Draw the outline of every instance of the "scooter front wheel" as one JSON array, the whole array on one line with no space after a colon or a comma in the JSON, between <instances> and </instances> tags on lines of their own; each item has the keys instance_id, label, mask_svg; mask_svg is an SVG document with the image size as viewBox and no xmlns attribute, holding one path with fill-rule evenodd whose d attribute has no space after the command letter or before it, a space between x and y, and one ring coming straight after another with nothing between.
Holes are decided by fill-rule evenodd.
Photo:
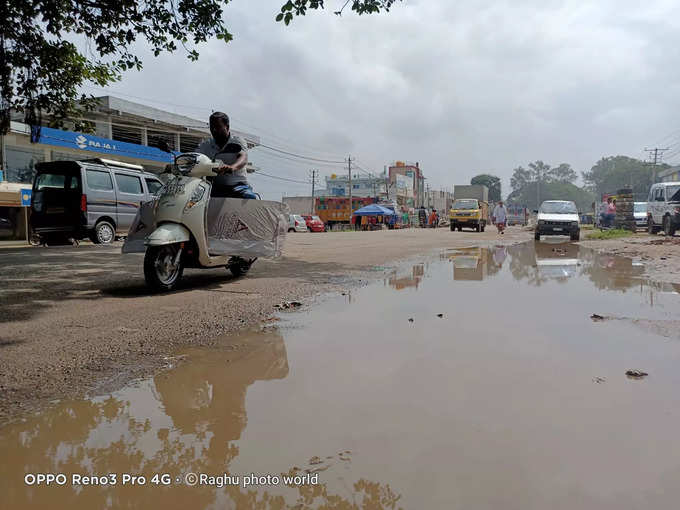
<instances>
[{"instance_id":1,"label":"scooter front wheel","mask_svg":"<svg viewBox=\"0 0 680 510\"><path fill-rule=\"evenodd\" d=\"M156 291L170 291L175 289L181 278L184 268L181 255L178 258L178 252L180 248L178 245L151 246L146 250L144 262L144 274L147 285Z\"/></svg>"}]
</instances>

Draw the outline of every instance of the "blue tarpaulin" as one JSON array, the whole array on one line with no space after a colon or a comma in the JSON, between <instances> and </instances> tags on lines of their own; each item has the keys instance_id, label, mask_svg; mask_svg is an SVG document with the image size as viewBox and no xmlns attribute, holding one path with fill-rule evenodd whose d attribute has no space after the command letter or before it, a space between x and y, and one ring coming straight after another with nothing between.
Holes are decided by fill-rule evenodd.
<instances>
[{"instance_id":1,"label":"blue tarpaulin","mask_svg":"<svg viewBox=\"0 0 680 510\"><path fill-rule=\"evenodd\" d=\"M386 207L381 206L376 204L371 204L354 211L353 215L358 216L392 216L397 214L394 211Z\"/></svg>"}]
</instances>

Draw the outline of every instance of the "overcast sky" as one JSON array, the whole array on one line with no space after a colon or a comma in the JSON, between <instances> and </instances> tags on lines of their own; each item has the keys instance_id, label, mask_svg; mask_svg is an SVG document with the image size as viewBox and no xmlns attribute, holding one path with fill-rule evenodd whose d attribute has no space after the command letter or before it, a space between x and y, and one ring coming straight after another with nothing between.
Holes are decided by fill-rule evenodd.
<instances>
[{"instance_id":1,"label":"overcast sky","mask_svg":"<svg viewBox=\"0 0 680 510\"><path fill-rule=\"evenodd\" d=\"M273 19L284 0L235 0L226 7L225 19L235 39L227 45L217 40L199 48L202 56L196 64L187 60L182 52L158 58L146 54L144 71L127 73L122 82L110 86L111 94L180 113L206 119L212 109L224 110L232 116L232 127L259 135L265 144L330 161L353 156L364 169L379 172L394 160L418 161L432 189L447 189L483 171L501 176L506 196L513 167L539 158L552 165L568 162L579 172L590 168L601 156L621 154L644 158L643 148L658 144L680 149L680 4L677 0L637 1L619 0L575 1L533 0L483 1L461 0L405 0L386 14L358 17L348 11L340 18L331 13L343 2L327 0L328 9L296 19L288 28ZM343 168L281 159L259 149L251 151L250 159L265 172L305 181L311 168L320 169L322 177ZM309 193L309 186L255 176L253 185L268 198ZM680 162L680 151L671 161Z\"/></svg>"}]
</instances>

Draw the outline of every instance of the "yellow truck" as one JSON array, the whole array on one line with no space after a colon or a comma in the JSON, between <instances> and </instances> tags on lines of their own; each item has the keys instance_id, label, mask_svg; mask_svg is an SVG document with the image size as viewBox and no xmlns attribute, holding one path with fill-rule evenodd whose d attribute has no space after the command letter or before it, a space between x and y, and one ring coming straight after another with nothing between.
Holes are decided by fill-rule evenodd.
<instances>
[{"instance_id":1,"label":"yellow truck","mask_svg":"<svg viewBox=\"0 0 680 510\"><path fill-rule=\"evenodd\" d=\"M488 188L483 185L454 185L454 201L449 213L450 225L451 231L457 230L461 231L463 227L470 228L479 232L483 232L488 222Z\"/></svg>"},{"instance_id":2,"label":"yellow truck","mask_svg":"<svg viewBox=\"0 0 680 510\"><path fill-rule=\"evenodd\" d=\"M479 199L471 198L463 198L459 199L455 199L449 212L450 226L451 231L457 230L461 231L463 227L470 228L479 232L484 232L486 226L488 222L488 203Z\"/></svg>"},{"instance_id":3,"label":"yellow truck","mask_svg":"<svg viewBox=\"0 0 680 510\"><path fill-rule=\"evenodd\" d=\"M456 250L449 257L452 262L454 280L483 281L487 277L488 256L488 250L481 248L462 248Z\"/></svg>"}]
</instances>

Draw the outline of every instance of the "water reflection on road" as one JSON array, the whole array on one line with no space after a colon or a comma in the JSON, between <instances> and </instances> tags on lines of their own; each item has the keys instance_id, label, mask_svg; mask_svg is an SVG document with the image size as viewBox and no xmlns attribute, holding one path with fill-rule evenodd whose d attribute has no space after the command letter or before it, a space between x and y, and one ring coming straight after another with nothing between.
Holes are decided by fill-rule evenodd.
<instances>
[{"instance_id":1,"label":"water reflection on road","mask_svg":"<svg viewBox=\"0 0 680 510\"><path fill-rule=\"evenodd\" d=\"M675 439L680 425L680 342L632 325L625 318L663 323L677 319L680 287L645 281L642 267L629 259L598 254L564 242L534 242L521 245L444 251L438 260L403 267L379 284L353 291L351 304L339 295L308 311L286 315L281 325L226 338L220 348L186 350L187 362L113 394L90 400L64 402L34 417L0 428L0 493L7 508L322 508L599 509L672 508L680 498L680 443ZM152 474L171 473L173 486L59 487L26 487L22 477L29 472ZM173 480L187 473L244 474L318 473L319 485L243 487L188 487ZM651 373L644 381L630 381L623 373L633 367ZM620 320L591 321L592 312Z\"/></svg>"}]
</instances>

